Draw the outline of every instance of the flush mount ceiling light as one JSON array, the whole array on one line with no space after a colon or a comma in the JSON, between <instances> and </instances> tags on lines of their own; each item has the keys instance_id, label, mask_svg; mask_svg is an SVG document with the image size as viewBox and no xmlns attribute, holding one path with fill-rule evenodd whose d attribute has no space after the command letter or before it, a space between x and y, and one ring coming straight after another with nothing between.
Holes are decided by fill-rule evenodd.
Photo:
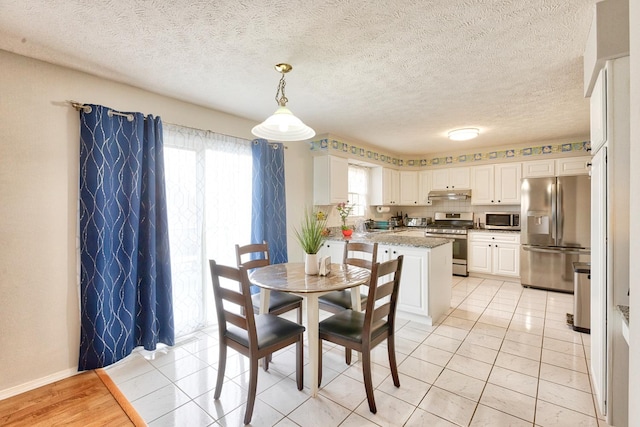
<instances>
[{"instance_id":1,"label":"flush mount ceiling light","mask_svg":"<svg viewBox=\"0 0 640 427\"><path fill-rule=\"evenodd\" d=\"M471 139L476 138L479 134L479 129L475 128L465 128L463 129L459 129L448 132L449 139L457 141L462 141Z\"/></svg>"},{"instance_id":2,"label":"flush mount ceiling light","mask_svg":"<svg viewBox=\"0 0 640 427\"><path fill-rule=\"evenodd\" d=\"M288 100L285 95L285 74L292 70L292 66L288 64L276 64L275 69L282 74L275 97L278 107L274 114L258 125L253 128L251 132L255 136L269 140L284 141L298 141L311 138L315 135L315 131L307 126L286 107Z\"/></svg>"}]
</instances>

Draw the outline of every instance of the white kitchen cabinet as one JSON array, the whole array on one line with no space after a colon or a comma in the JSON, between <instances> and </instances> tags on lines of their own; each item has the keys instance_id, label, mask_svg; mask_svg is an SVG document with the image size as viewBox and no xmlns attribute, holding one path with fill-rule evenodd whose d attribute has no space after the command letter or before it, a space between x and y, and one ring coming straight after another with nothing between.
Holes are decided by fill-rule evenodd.
<instances>
[{"instance_id":1,"label":"white kitchen cabinet","mask_svg":"<svg viewBox=\"0 0 640 427\"><path fill-rule=\"evenodd\" d=\"M541 177L551 177L556 176L555 171L555 163L554 159L548 159L544 160L528 161L522 163L522 178Z\"/></svg>"},{"instance_id":2,"label":"white kitchen cabinet","mask_svg":"<svg viewBox=\"0 0 640 427\"><path fill-rule=\"evenodd\" d=\"M483 273L488 274L492 274L492 247L490 242L482 241L473 241L470 236L468 244L468 270L471 272Z\"/></svg>"},{"instance_id":3,"label":"white kitchen cabinet","mask_svg":"<svg viewBox=\"0 0 640 427\"><path fill-rule=\"evenodd\" d=\"M556 176L562 176L587 175L589 174L588 164L590 163L591 157L585 156L587 157L576 157L556 159Z\"/></svg>"},{"instance_id":4,"label":"white kitchen cabinet","mask_svg":"<svg viewBox=\"0 0 640 427\"><path fill-rule=\"evenodd\" d=\"M432 172L432 190L463 189L470 189L470 168L465 167L456 168L434 169Z\"/></svg>"},{"instance_id":5,"label":"white kitchen cabinet","mask_svg":"<svg viewBox=\"0 0 640 427\"><path fill-rule=\"evenodd\" d=\"M371 200L370 204L375 206L384 205L399 205L399 173L397 170L380 167L376 167L371 169L370 181L371 185Z\"/></svg>"},{"instance_id":6,"label":"white kitchen cabinet","mask_svg":"<svg viewBox=\"0 0 640 427\"><path fill-rule=\"evenodd\" d=\"M520 235L516 233L500 233L478 232L470 232L468 236L468 268L470 272L499 275L502 276L519 277L520 273Z\"/></svg>"},{"instance_id":7,"label":"white kitchen cabinet","mask_svg":"<svg viewBox=\"0 0 640 427\"><path fill-rule=\"evenodd\" d=\"M314 189L314 205L328 205L342 203L348 203L348 160L344 158L326 155L328 156L322 156L314 157L314 179L313 183Z\"/></svg>"},{"instance_id":8,"label":"white kitchen cabinet","mask_svg":"<svg viewBox=\"0 0 640 427\"><path fill-rule=\"evenodd\" d=\"M635 195L628 192L632 164L629 159L631 145L629 121L634 119L630 111L630 59L628 56L606 62L597 79L605 86L602 90L606 97L604 130L595 132L604 132L605 143L599 145L592 142L591 193L591 323L591 354L589 371L598 413L606 415L607 425L630 425L627 419L629 407L636 399L629 395L629 347L624 339L616 305L629 305L628 283L635 279L629 275L629 263L635 261L630 255L629 224L636 219L629 217L629 207Z\"/></svg>"},{"instance_id":9,"label":"white kitchen cabinet","mask_svg":"<svg viewBox=\"0 0 640 427\"><path fill-rule=\"evenodd\" d=\"M432 170L424 170L419 172L418 200L419 202L418 204L422 206L431 206L433 202L429 199L428 195L432 188Z\"/></svg>"},{"instance_id":10,"label":"white kitchen cabinet","mask_svg":"<svg viewBox=\"0 0 640 427\"><path fill-rule=\"evenodd\" d=\"M505 205L516 205L520 204L520 197L521 163L507 163L505 164L489 165L479 166L471 168L472 183L471 204L484 205L496 204Z\"/></svg>"},{"instance_id":11,"label":"white kitchen cabinet","mask_svg":"<svg viewBox=\"0 0 640 427\"><path fill-rule=\"evenodd\" d=\"M596 81L591 94L590 103L590 137L591 149L593 153L597 152L607 140L607 112L606 108L607 98L607 69L603 67Z\"/></svg>"},{"instance_id":12,"label":"white kitchen cabinet","mask_svg":"<svg viewBox=\"0 0 640 427\"><path fill-rule=\"evenodd\" d=\"M398 301L398 310L428 316L428 291L427 287L428 277L428 251L424 249L395 246L391 246L391 260L403 254L404 256Z\"/></svg>"},{"instance_id":13,"label":"white kitchen cabinet","mask_svg":"<svg viewBox=\"0 0 640 427\"><path fill-rule=\"evenodd\" d=\"M478 166L471 168L471 179L472 183L471 194L471 204L485 205L492 204L494 200L495 184L495 180L494 165L485 165L483 166Z\"/></svg>"},{"instance_id":14,"label":"white kitchen cabinet","mask_svg":"<svg viewBox=\"0 0 640 427\"><path fill-rule=\"evenodd\" d=\"M495 198L497 204L510 205L519 205L521 200L521 179L522 165L518 161L517 163L513 163L499 164L495 165Z\"/></svg>"},{"instance_id":15,"label":"white kitchen cabinet","mask_svg":"<svg viewBox=\"0 0 640 427\"><path fill-rule=\"evenodd\" d=\"M331 256L331 263L342 263L344 252L345 242L337 240L326 240L323 244L318 254L321 257Z\"/></svg>"},{"instance_id":16,"label":"white kitchen cabinet","mask_svg":"<svg viewBox=\"0 0 640 427\"><path fill-rule=\"evenodd\" d=\"M588 174L588 169L587 164L589 161L589 157L585 156L581 157L575 157L529 161L522 163L522 178L539 177L569 176L578 175L584 175Z\"/></svg>"},{"instance_id":17,"label":"white kitchen cabinet","mask_svg":"<svg viewBox=\"0 0 640 427\"><path fill-rule=\"evenodd\" d=\"M382 262L396 258L400 255L404 256L397 308L406 317L430 324L437 322L446 312L450 308L451 292L452 258L452 252L451 243L434 248L425 248L388 245L378 245L378 261Z\"/></svg>"},{"instance_id":18,"label":"white kitchen cabinet","mask_svg":"<svg viewBox=\"0 0 640 427\"><path fill-rule=\"evenodd\" d=\"M399 171L399 204L403 206L419 205L419 175L418 171Z\"/></svg>"}]
</instances>

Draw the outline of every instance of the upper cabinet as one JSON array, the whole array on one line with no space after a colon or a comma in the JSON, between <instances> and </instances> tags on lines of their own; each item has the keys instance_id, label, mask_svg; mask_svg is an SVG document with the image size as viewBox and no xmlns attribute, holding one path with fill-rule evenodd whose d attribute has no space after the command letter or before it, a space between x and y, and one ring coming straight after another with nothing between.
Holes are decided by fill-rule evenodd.
<instances>
[{"instance_id":1,"label":"upper cabinet","mask_svg":"<svg viewBox=\"0 0 640 427\"><path fill-rule=\"evenodd\" d=\"M432 170L432 190L463 189L470 189L470 168L466 167L460 167L456 168L436 169Z\"/></svg>"},{"instance_id":2,"label":"upper cabinet","mask_svg":"<svg viewBox=\"0 0 640 427\"><path fill-rule=\"evenodd\" d=\"M576 158L568 158L556 159L556 176L587 175L589 172L589 162L591 161L591 157L580 157Z\"/></svg>"},{"instance_id":3,"label":"upper cabinet","mask_svg":"<svg viewBox=\"0 0 640 427\"><path fill-rule=\"evenodd\" d=\"M547 177L573 175L581 175L588 174L588 169L587 164L590 158L587 156L583 157L576 157L531 161L523 163L522 178L541 177Z\"/></svg>"},{"instance_id":4,"label":"upper cabinet","mask_svg":"<svg viewBox=\"0 0 640 427\"><path fill-rule=\"evenodd\" d=\"M408 206L413 205L419 205L419 176L417 171L399 171L399 204Z\"/></svg>"},{"instance_id":5,"label":"upper cabinet","mask_svg":"<svg viewBox=\"0 0 640 427\"><path fill-rule=\"evenodd\" d=\"M418 172L419 187L418 189L419 201L418 205L428 206L432 205L432 201L429 199L428 195L432 188L432 170L424 170Z\"/></svg>"},{"instance_id":6,"label":"upper cabinet","mask_svg":"<svg viewBox=\"0 0 640 427\"><path fill-rule=\"evenodd\" d=\"M322 156L314 157L314 205L328 205L342 203L348 203L348 160L344 158L326 155L328 156Z\"/></svg>"},{"instance_id":7,"label":"upper cabinet","mask_svg":"<svg viewBox=\"0 0 640 427\"><path fill-rule=\"evenodd\" d=\"M494 204L509 205L515 205L520 204L521 163L508 163L504 164L489 165L473 167L471 170L472 180L471 204L486 205Z\"/></svg>"},{"instance_id":8,"label":"upper cabinet","mask_svg":"<svg viewBox=\"0 0 640 427\"><path fill-rule=\"evenodd\" d=\"M380 167L376 167L371 169L370 179L371 183L370 200L371 198L370 204L375 206L384 205L400 205L399 196L400 190L399 173L397 170Z\"/></svg>"},{"instance_id":9,"label":"upper cabinet","mask_svg":"<svg viewBox=\"0 0 640 427\"><path fill-rule=\"evenodd\" d=\"M552 159L544 159L546 160L528 161L523 163L523 171L522 176L523 178L538 177L551 177L555 176L555 161Z\"/></svg>"},{"instance_id":10,"label":"upper cabinet","mask_svg":"<svg viewBox=\"0 0 640 427\"><path fill-rule=\"evenodd\" d=\"M594 85L590 100L590 140L592 153L596 153L607 140L607 122L606 118L607 88L607 69L603 67Z\"/></svg>"}]
</instances>

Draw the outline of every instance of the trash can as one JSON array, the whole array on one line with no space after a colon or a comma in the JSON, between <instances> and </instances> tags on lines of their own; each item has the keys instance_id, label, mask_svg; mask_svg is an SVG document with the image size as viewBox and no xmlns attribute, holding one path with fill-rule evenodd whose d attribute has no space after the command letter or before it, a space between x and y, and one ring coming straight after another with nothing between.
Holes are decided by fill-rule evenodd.
<instances>
[{"instance_id":1,"label":"trash can","mask_svg":"<svg viewBox=\"0 0 640 427\"><path fill-rule=\"evenodd\" d=\"M574 274L574 303L573 330L585 333L590 333L590 263L580 262L573 262Z\"/></svg>"}]
</instances>

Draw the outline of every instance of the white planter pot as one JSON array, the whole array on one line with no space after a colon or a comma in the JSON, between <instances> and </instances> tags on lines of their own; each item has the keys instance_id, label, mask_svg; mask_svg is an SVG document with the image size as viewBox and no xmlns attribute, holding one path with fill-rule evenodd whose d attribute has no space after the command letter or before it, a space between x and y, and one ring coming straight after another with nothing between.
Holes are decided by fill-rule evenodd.
<instances>
[{"instance_id":1,"label":"white planter pot","mask_svg":"<svg viewBox=\"0 0 640 427\"><path fill-rule=\"evenodd\" d=\"M319 271L318 256L317 254L305 254L305 274L310 275L317 275Z\"/></svg>"}]
</instances>

